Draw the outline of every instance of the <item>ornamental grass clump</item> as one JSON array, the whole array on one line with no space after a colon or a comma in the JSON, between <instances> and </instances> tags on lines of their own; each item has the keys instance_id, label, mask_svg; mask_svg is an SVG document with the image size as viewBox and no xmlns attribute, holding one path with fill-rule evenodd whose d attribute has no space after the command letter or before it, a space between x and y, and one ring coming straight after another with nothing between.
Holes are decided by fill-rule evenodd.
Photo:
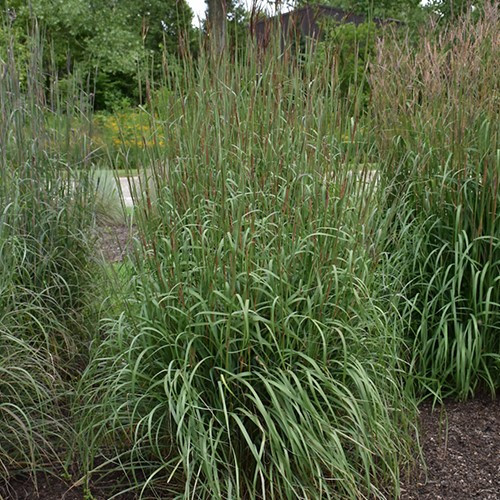
<instances>
[{"instance_id":1,"label":"ornamental grass clump","mask_svg":"<svg viewBox=\"0 0 500 500\"><path fill-rule=\"evenodd\" d=\"M202 59L180 78L171 74L169 104L159 111L169 147L151 163L145 193L138 193L135 213L138 235L131 261L133 292L124 300L122 315L110 324L110 331L83 377L81 393L91 400L80 409L83 451L89 473L117 468L128 475L137 493L188 498L385 498L386 489L397 489L400 464L408 455L408 438L413 407L399 379L398 336L390 301L378 287L377 245L369 245L375 207L368 206L380 194L368 183L358 183L353 164L362 174L371 152L361 148L356 140L357 107L339 98L333 74L322 67L306 78L300 69L272 54L258 58L252 52L246 61L224 61L216 68ZM340 142L337 138L348 133L354 140Z\"/></svg>"},{"instance_id":2,"label":"ornamental grass clump","mask_svg":"<svg viewBox=\"0 0 500 500\"><path fill-rule=\"evenodd\" d=\"M449 395L465 398L475 393L478 388L487 387L493 394L500 384L500 199L499 183L500 159L498 152L499 72L498 5L487 5L477 21L468 16L447 27L437 26L420 37L414 46L410 43L396 45L386 42L379 45L378 56L371 73L378 145L381 153L381 175L390 180L388 203L399 207L394 225L396 242L391 251L402 260L402 294L407 302L406 311L410 325L408 339L412 354L412 374L421 393L442 397Z\"/></svg>"},{"instance_id":3,"label":"ornamental grass clump","mask_svg":"<svg viewBox=\"0 0 500 500\"><path fill-rule=\"evenodd\" d=\"M41 45L34 43L32 57L25 71L26 82L19 82L12 46L8 51L8 59L0 61L0 354L0 483L15 474L30 473L63 465L69 441L73 439L68 421L69 402L74 382L86 361L93 322L90 317L95 269L90 258L89 233L93 218L91 185L84 174L72 168L70 162L76 161L61 144L61 150L48 153L45 145L51 136L62 136L69 126L72 115L81 113L75 102L67 102L62 110L57 102L50 108L43 84L44 76L41 70ZM53 130L52 123L62 123L61 116L66 116L66 128ZM82 147L78 164L83 164L87 151Z\"/></svg>"}]
</instances>

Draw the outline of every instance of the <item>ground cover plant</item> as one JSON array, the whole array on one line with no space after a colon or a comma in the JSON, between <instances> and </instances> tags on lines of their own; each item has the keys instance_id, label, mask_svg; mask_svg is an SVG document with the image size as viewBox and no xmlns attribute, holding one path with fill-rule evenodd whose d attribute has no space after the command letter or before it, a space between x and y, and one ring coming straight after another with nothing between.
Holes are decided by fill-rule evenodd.
<instances>
[{"instance_id":1,"label":"ground cover plant","mask_svg":"<svg viewBox=\"0 0 500 500\"><path fill-rule=\"evenodd\" d=\"M162 81L148 80L156 96L137 108L92 118L91 99L77 82L59 92L57 80L41 73L43 55L35 50L27 64L16 62L10 49L0 77L0 419L0 495L7 491L10 478L43 471L65 478L91 498L95 484L108 483L105 498L127 494L134 498L395 498L418 452L417 403L423 399L469 398L485 389L494 395L499 386L500 220L498 214L498 10L495 4L449 25L430 25L418 36L381 30L377 43L353 51L355 76L339 72L335 49L323 48L321 64L313 64L313 47L307 44L301 58L278 41L266 51L251 44L219 56L206 52L165 69ZM133 236L122 262L104 263L97 247L102 226L116 225ZM117 197L124 173L136 206L127 208Z\"/></svg>"}]
</instances>

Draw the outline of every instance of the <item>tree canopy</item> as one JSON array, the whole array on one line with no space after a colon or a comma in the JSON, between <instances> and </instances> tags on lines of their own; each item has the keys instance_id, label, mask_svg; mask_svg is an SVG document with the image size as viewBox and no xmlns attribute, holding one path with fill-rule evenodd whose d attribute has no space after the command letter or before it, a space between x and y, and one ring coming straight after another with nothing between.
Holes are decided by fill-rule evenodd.
<instances>
[{"instance_id":1,"label":"tree canopy","mask_svg":"<svg viewBox=\"0 0 500 500\"><path fill-rule=\"evenodd\" d=\"M103 101L99 105L105 105L106 101L129 93L126 88L129 83L134 83L140 62L164 50L172 57L177 57L179 44L188 45L193 43L195 33L191 23L193 14L185 0L72 0L33 0L28 3L24 0L0 0L3 24L8 24L17 35L16 39L19 43L31 28L31 20L36 19L44 35L51 44L52 52L51 56L59 71L70 72L76 68L88 74L97 74L99 98Z\"/></svg>"}]
</instances>

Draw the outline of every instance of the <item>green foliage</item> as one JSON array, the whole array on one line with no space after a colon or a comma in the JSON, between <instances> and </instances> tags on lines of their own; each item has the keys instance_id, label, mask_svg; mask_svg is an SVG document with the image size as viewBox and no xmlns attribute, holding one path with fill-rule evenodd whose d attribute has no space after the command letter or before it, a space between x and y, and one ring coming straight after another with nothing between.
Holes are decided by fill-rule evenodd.
<instances>
[{"instance_id":1,"label":"green foliage","mask_svg":"<svg viewBox=\"0 0 500 500\"><path fill-rule=\"evenodd\" d=\"M249 40L249 29L250 15L249 13L242 4L236 1L229 2L227 18L228 18L227 25L229 47L233 50L240 50L245 47Z\"/></svg>"},{"instance_id":2,"label":"green foliage","mask_svg":"<svg viewBox=\"0 0 500 500\"><path fill-rule=\"evenodd\" d=\"M146 2L105 0L97 2L86 0L37 0L27 3L22 0L4 1L0 13L2 19L11 20L15 30L22 33L21 40L27 39L35 20L43 30L52 49L45 55L45 66L52 64L63 74L72 73L77 70L88 78L95 89L95 103L97 108L112 107L114 103L125 98L138 101L138 79L143 75L137 70L154 58L159 69L163 51L171 58L178 57L180 45L187 50L194 47L195 35L191 26L192 13L185 1L150 0Z\"/></svg>"},{"instance_id":3,"label":"green foliage","mask_svg":"<svg viewBox=\"0 0 500 500\"><path fill-rule=\"evenodd\" d=\"M16 65L16 71L21 84L26 84L26 67L29 60L30 48L29 43L26 39L25 34L18 26L14 28L6 24L4 25L0 24L0 65L5 65L9 64L9 59L14 60Z\"/></svg>"},{"instance_id":4,"label":"green foliage","mask_svg":"<svg viewBox=\"0 0 500 500\"><path fill-rule=\"evenodd\" d=\"M492 5L483 12L478 24L468 16L437 34L431 30L415 46L405 45L396 50L390 43L383 45L372 74L373 99L376 103L377 133L384 175L394 180L393 193L400 217L395 227L402 232L396 238L408 261L403 294L408 301L411 320L409 342L412 347L414 372L421 390L438 396L451 395L465 398L474 393L481 383L495 393L500 380L499 308L500 244L500 194L498 178L500 172L497 83L500 79L497 61L500 56L498 41L498 10Z\"/></svg>"},{"instance_id":5,"label":"green foliage","mask_svg":"<svg viewBox=\"0 0 500 500\"><path fill-rule=\"evenodd\" d=\"M197 42L196 37L196 33L191 27L191 23L193 15L188 3L184 1L146 0L139 3L129 0L131 10L135 9L138 15L142 20L142 34L145 46L148 50L160 55L165 47L167 54L173 55L178 53L179 49L190 50L194 50Z\"/></svg>"},{"instance_id":6,"label":"green foliage","mask_svg":"<svg viewBox=\"0 0 500 500\"><path fill-rule=\"evenodd\" d=\"M420 17L422 9L421 0L327 0L318 0L316 3L324 5L329 5L350 12L366 15L369 20L374 17L378 17L383 19L388 18L393 18L402 21L409 22L416 18ZM298 2L307 5L311 3L310 1Z\"/></svg>"},{"instance_id":7,"label":"green foliage","mask_svg":"<svg viewBox=\"0 0 500 500\"><path fill-rule=\"evenodd\" d=\"M430 11L439 15L443 20L455 20L468 13L479 12L484 8L484 6L489 4L490 0L432 0L427 2L425 8Z\"/></svg>"},{"instance_id":8,"label":"green foliage","mask_svg":"<svg viewBox=\"0 0 500 500\"><path fill-rule=\"evenodd\" d=\"M173 75L168 96L150 119L166 126L167 149L153 156L144 175L151 179L135 212L138 237L132 260L134 280L133 292L123 299L122 311L83 377L81 393L87 395L87 404L78 410L82 420L82 447L90 471L97 460L111 466L119 456L125 470L136 476L134 488L141 491L140 475L160 498L175 493L185 498L294 498L302 497L353 498L368 494L383 499L385 486L398 487L399 459L405 461L412 402L404 393L398 374L403 365L398 355L398 324L376 278L380 269L370 250L369 229L377 195L372 186L361 189L349 165L367 162L367 153L356 145L357 133L344 102L329 72L317 71L314 85L295 68L269 54L259 61L253 52L239 65L227 60L214 69L206 59L181 78ZM255 79L258 64L264 76ZM348 133L352 142L337 139Z\"/></svg>"},{"instance_id":9,"label":"green foliage","mask_svg":"<svg viewBox=\"0 0 500 500\"><path fill-rule=\"evenodd\" d=\"M347 24L340 24L325 20L322 26L323 34L322 41L318 43L314 50L314 55L311 63L320 66L329 65L335 73L339 83L340 90L346 95L351 87L355 88L358 93L362 94L364 104L369 97L369 86L367 76L368 67L374 56L375 52L376 41L381 32L374 22L367 22L357 25L351 23Z\"/></svg>"},{"instance_id":10,"label":"green foliage","mask_svg":"<svg viewBox=\"0 0 500 500\"><path fill-rule=\"evenodd\" d=\"M61 123L62 109L55 107L52 113L42 104L40 63L41 53L35 37L25 74L24 85L20 87L16 61L10 57L6 65L2 64L0 83L0 295L0 373L0 478L4 479L14 472L33 472L47 464L62 464L72 437L68 420L68 413L72 386L88 356L88 345L95 323L92 313L96 269L90 257L90 230L93 222L92 193L84 174L69 166L69 160L84 165L86 148L79 145L79 156L69 154L65 141L58 141L59 148L46 148L54 137L62 138L64 131L52 127L69 128L74 103L67 102L65 123Z\"/></svg>"},{"instance_id":11,"label":"green foliage","mask_svg":"<svg viewBox=\"0 0 500 500\"><path fill-rule=\"evenodd\" d=\"M162 66L162 88L147 87L147 104L131 109L114 86L111 70L101 84L112 112L89 117L89 97L72 75L45 72L56 65L57 49L43 53L39 35L29 39L6 22L1 36L13 36L21 61L3 56L0 66L0 476L39 470L68 474L70 462L76 461L88 496L91 482L107 472L122 480L108 496L128 490L148 498L385 498L399 495L399 476L415 452L415 405L419 398L470 397L486 386L494 395L500 385L500 247L498 125L498 9L491 6L424 33L421 38L386 33L374 46L374 25L332 27L337 43L323 46L303 64L277 38L266 52L247 46L222 54L216 65L211 53ZM110 273L96 266L95 224L119 216L113 173L94 172L92 161L140 172L133 183L135 239L129 256ZM96 296L112 295L100 305L109 316L97 334ZM71 15L60 2L38 3L49 7Z\"/></svg>"}]
</instances>

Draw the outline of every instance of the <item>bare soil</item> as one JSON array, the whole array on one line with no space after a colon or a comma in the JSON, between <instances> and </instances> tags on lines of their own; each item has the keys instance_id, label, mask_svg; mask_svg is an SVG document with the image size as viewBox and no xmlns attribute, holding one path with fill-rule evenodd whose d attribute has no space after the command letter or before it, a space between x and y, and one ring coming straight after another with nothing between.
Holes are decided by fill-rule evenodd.
<instances>
[{"instance_id":1,"label":"bare soil","mask_svg":"<svg viewBox=\"0 0 500 500\"><path fill-rule=\"evenodd\" d=\"M433 410L430 404L423 404L420 409L420 417L421 441L427 466L427 471L421 462L402 486L401 500L500 500L500 400L492 400L486 397L481 397L462 403L447 401L444 407L438 407ZM86 500L82 487L71 489L71 483L58 478L38 476L38 490L32 482L21 478L11 481L8 486L0 484L0 500ZM91 488L93 500L107 500L106 492L97 488ZM124 500L134 500L133 496L127 494L117 498Z\"/></svg>"}]
</instances>

